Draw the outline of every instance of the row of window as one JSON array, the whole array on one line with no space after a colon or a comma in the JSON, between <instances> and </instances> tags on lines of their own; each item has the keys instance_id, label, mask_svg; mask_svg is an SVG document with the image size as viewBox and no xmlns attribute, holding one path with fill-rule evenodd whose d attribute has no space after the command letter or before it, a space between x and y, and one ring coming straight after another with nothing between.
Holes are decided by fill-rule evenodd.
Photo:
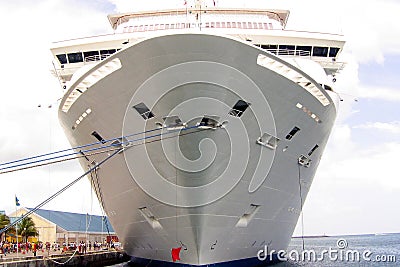
<instances>
[{"instance_id":1,"label":"row of window","mask_svg":"<svg viewBox=\"0 0 400 267\"><path fill-rule=\"evenodd\" d=\"M107 49L109 50L91 51L81 52L77 52L65 54L60 54L56 55L57 59L59 60L60 64L63 64L74 63L95 61L102 60L119 50L120 49Z\"/></svg>"},{"instance_id":2,"label":"row of window","mask_svg":"<svg viewBox=\"0 0 400 267\"><path fill-rule=\"evenodd\" d=\"M207 22L202 24L206 28L228 28L251 29L264 29L266 30L273 29L272 23L252 22ZM197 27L195 23L175 23L173 24L156 24L144 25L128 26L124 27L123 31L124 33L137 32L141 32L161 30L176 29L182 29L186 28Z\"/></svg>"},{"instance_id":3,"label":"row of window","mask_svg":"<svg viewBox=\"0 0 400 267\"><path fill-rule=\"evenodd\" d=\"M267 50L275 54L280 55L310 56L310 55L318 57L336 57L340 49L336 47L326 47L312 46L278 45L268 45L254 44L257 46ZM95 61L102 60L121 49L108 49L108 50L77 52L65 54L61 54L55 55L61 64L85 62Z\"/></svg>"},{"instance_id":4,"label":"row of window","mask_svg":"<svg viewBox=\"0 0 400 267\"><path fill-rule=\"evenodd\" d=\"M310 46L297 45L299 46L292 45L267 45L255 44L255 46L262 47L260 48L265 49L275 54L280 55L312 56L321 57L332 57L332 58L336 57L340 49L340 48L336 47L332 47Z\"/></svg>"}]
</instances>

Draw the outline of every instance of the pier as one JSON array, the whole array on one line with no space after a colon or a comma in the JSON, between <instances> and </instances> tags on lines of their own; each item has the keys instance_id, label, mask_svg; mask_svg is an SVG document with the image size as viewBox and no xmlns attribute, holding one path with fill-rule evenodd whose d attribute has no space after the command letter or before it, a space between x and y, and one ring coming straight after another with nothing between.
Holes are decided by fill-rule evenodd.
<instances>
[{"instance_id":1,"label":"pier","mask_svg":"<svg viewBox=\"0 0 400 267\"><path fill-rule=\"evenodd\" d=\"M110 250L108 251L103 251L89 252L85 254L73 253L65 254L55 253L53 254L45 252L41 253L37 256L33 256L32 253L25 254L19 253L18 256L14 253L15 254L7 254L7 256L2 255L0 262L0 267L44 267L67 266L88 266L92 267L103 266L111 265L128 261L131 258L122 251Z\"/></svg>"}]
</instances>

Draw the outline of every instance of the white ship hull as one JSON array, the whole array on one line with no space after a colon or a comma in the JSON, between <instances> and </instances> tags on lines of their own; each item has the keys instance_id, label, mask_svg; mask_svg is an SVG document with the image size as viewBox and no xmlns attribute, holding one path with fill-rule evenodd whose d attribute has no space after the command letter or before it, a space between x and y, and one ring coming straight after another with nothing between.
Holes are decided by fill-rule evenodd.
<instances>
[{"instance_id":1,"label":"white ship hull","mask_svg":"<svg viewBox=\"0 0 400 267\"><path fill-rule=\"evenodd\" d=\"M61 102L59 116L63 127L72 145L77 146L97 141L96 136L105 140L137 133L143 133L123 139L125 149L99 168L92 176L94 188L126 252L133 257L152 260L157 264L172 262L171 248L182 247L179 263L197 266L251 259L256 262L257 252L267 246L269 251L286 249L295 227L326 143L336 115L335 100L308 75L276 56L244 42L221 36L197 34L178 34L148 39L122 50L96 65L73 84ZM87 90L75 98L67 112L61 109L77 86L91 79L95 79ZM105 158L104 154L91 155L86 151L86 156L79 160L84 169ZM250 104L244 112L236 116L230 111L240 99ZM213 130L210 125L198 127L204 116L212 116L220 125ZM143 102L155 117L148 118L133 108ZM185 125L173 125L162 118L177 115ZM107 73L96 78L96 70L103 68ZM163 123L163 129L156 129Z\"/></svg>"}]
</instances>

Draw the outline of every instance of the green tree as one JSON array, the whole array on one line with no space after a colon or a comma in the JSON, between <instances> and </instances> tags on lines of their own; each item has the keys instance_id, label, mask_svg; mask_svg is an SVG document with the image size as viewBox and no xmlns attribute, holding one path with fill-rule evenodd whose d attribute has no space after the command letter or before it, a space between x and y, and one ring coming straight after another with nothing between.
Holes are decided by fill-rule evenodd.
<instances>
[{"instance_id":1,"label":"green tree","mask_svg":"<svg viewBox=\"0 0 400 267\"><path fill-rule=\"evenodd\" d=\"M18 234L20 234L25 242L27 242L28 238L32 236L37 236L38 234L38 232L32 219L33 218L27 217L26 217L19 223L18 224Z\"/></svg>"},{"instance_id":2,"label":"green tree","mask_svg":"<svg viewBox=\"0 0 400 267\"><path fill-rule=\"evenodd\" d=\"M8 218L8 216L4 214L0 214L0 230L1 230L6 227L6 226L10 224L10 218ZM0 236L0 241L4 240L6 236L7 232L7 231L3 233ZM3 236L4 234L4 238L3 240Z\"/></svg>"},{"instance_id":3,"label":"green tree","mask_svg":"<svg viewBox=\"0 0 400 267\"><path fill-rule=\"evenodd\" d=\"M0 214L0 230L2 229L10 223L10 220L8 216L4 214Z\"/></svg>"}]
</instances>

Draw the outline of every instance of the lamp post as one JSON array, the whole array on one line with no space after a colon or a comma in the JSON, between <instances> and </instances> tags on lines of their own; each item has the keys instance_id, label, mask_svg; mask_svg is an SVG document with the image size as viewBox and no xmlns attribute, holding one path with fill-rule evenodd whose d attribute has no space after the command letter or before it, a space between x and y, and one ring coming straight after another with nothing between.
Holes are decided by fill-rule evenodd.
<instances>
[{"instance_id":1,"label":"lamp post","mask_svg":"<svg viewBox=\"0 0 400 267\"><path fill-rule=\"evenodd\" d=\"M15 224L16 232L16 244L17 258L19 256L18 241L18 223ZM17 217L17 214L16 215Z\"/></svg>"}]
</instances>

